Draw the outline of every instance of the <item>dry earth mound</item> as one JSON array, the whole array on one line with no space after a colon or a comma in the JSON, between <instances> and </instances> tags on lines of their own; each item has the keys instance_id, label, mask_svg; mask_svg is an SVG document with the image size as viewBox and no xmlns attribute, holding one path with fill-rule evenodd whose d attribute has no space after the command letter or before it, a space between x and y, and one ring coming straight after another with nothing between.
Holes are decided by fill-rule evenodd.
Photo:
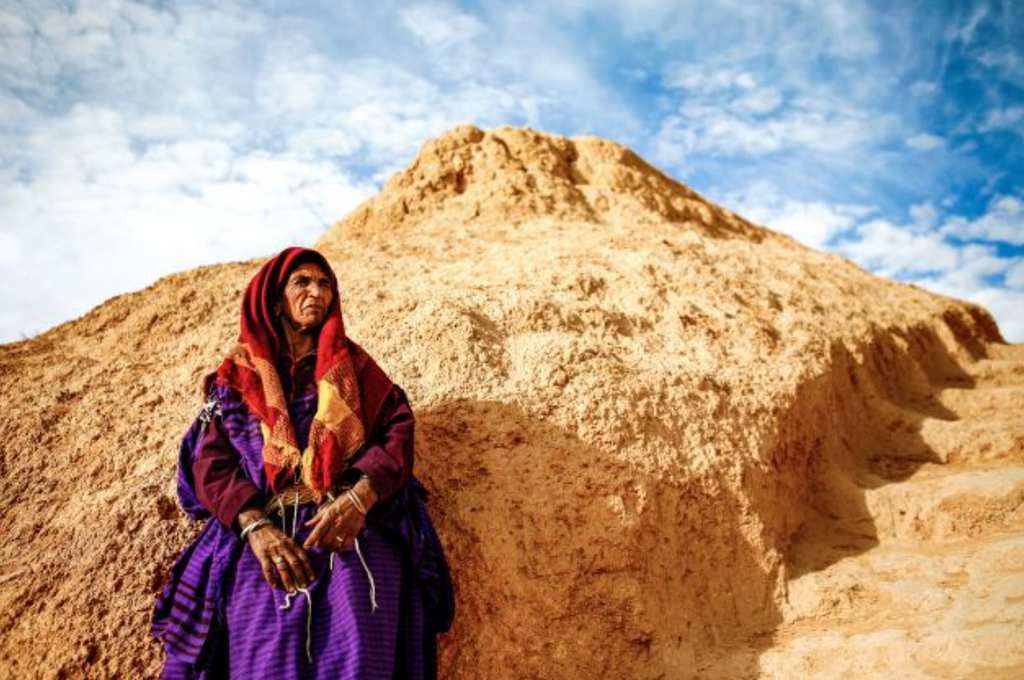
<instances>
[{"instance_id":1,"label":"dry earth mound","mask_svg":"<svg viewBox=\"0 0 1024 680\"><path fill-rule=\"evenodd\" d=\"M432 492L432 511L454 567L459 612L441 652L446 678L565 678L1024 677L1024 422L1024 347L1005 344L989 314L979 307L873 276L840 257L813 251L705 201L612 141L537 134L529 129L460 127L426 144L411 166L324 236L319 245L340 274L348 330L407 391L417 414L417 471ZM156 674L160 651L148 635L148 614L163 571L196 530L176 509L173 480L177 441L199 408L198 381L234 339L239 295L259 261L207 267L165 278L145 290L112 299L83 317L24 342L0 346L3 422L0 443L0 675L19 677L136 677Z\"/></svg>"}]
</instances>

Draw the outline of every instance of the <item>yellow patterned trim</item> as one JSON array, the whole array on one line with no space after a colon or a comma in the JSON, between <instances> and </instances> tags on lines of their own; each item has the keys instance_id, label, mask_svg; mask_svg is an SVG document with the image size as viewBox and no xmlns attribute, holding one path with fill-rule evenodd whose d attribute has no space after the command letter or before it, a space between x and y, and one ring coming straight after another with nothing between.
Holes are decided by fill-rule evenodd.
<instances>
[{"instance_id":1,"label":"yellow patterned trim","mask_svg":"<svg viewBox=\"0 0 1024 680\"><path fill-rule=\"evenodd\" d=\"M352 409L343 399L336 386L323 379L319 384L318 395L318 408L315 418L324 424L327 430L336 431L340 424L353 414Z\"/></svg>"}]
</instances>

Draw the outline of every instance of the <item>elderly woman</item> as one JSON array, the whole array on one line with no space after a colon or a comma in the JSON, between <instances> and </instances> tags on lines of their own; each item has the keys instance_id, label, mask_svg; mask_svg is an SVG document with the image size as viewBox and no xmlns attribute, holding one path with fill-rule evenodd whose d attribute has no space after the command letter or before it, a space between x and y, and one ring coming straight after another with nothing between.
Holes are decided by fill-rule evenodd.
<instances>
[{"instance_id":1,"label":"elderly woman","mask_svg":"<svg viewBox=\"0 0 1024 680\"><path fill-rule=\"evenodd\" d=\"M164 678L433 678L437 675L436 634L449 628L455 610L446 562L424 504L426 492L413 476L413 417L405 396L363 349L345 336L336 278L324 256L313 250L289 247L264 265L248 285L242 307L240 341L203 384L207 404L185 437L179 453L179 500L193 518L211 518L178 559L154 607L153 632L165 644Z\"/></svg>"}]
</instances>

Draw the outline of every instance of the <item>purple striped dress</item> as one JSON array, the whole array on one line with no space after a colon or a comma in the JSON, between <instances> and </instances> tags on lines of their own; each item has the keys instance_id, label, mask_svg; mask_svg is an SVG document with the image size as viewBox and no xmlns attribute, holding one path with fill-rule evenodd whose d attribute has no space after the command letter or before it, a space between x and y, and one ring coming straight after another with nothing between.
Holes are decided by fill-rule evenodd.
<instances>
[{"instance_id":1,"label":"purple striped dress","mask_svg":"<svg viewBox=\"0 0 1024 680\"><path fill-rule=\"evenodd\" d=\"M258 421L232 391L215 385L216 412L208 408L188 431L180 448L178 490L183 509L195 519L209 518L198 536L177 559L155 605L151 631L165 643L164 678L424 679L437 677L436 634L449 630L454 614L454 600L447 562L426 508L426 491L414 476L372 509L358 538L359 550L333 554L318 547L307 551L316 574L307 591L290 596L265 584L258 559L234 531L199 502L191 470L209 418L215 419L238 454L240 468L259 491L270 497L262 462L262 437ZM316 393L307 391L292 398L289 408L302 449L316 408ZM312 530L302 527L317 511L311 503L272 516L300 545Z\"/></svg>"}]
</instances>

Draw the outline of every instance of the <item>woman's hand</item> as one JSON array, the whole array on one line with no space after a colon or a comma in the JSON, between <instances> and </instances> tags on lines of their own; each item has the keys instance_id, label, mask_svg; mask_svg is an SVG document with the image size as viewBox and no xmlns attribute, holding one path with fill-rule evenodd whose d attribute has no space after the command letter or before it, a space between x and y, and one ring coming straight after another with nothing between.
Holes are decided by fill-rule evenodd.
<instances>
[{"instance_id":1,"label":"woman's hand","mask_svg":"<svg viewBox=\"0 0 1024 680\"><path fill-rule=\"evenodd\" d=\"M318 546L338 551L351 549L354 540L365 524L365 516L347 495L343 493L333 501L320 507L316 515L303 525L307 527L315 527L302 546L306 549ZM362 479L353 488L353 492L357 494L367 512L376 501L377 496L367 480Z\"/></svg>"},{"instance_id":2,"label":"woman's hand","mask_svg":"<svg viewBox=\"0 0 1024 680\"><path fill-rule=\"evenodd\" d=\"M257 528L248 535L248 541L250 546L261 565L265 580L272 588L276 588L275 569L279 577L282 585L287 592L293 592L298 588L307 588L314 578L314 572L306 552L300 547L285 533L272 523ZM248 525L248 520L242 526Z\"/></svg>"}]
</instances>

